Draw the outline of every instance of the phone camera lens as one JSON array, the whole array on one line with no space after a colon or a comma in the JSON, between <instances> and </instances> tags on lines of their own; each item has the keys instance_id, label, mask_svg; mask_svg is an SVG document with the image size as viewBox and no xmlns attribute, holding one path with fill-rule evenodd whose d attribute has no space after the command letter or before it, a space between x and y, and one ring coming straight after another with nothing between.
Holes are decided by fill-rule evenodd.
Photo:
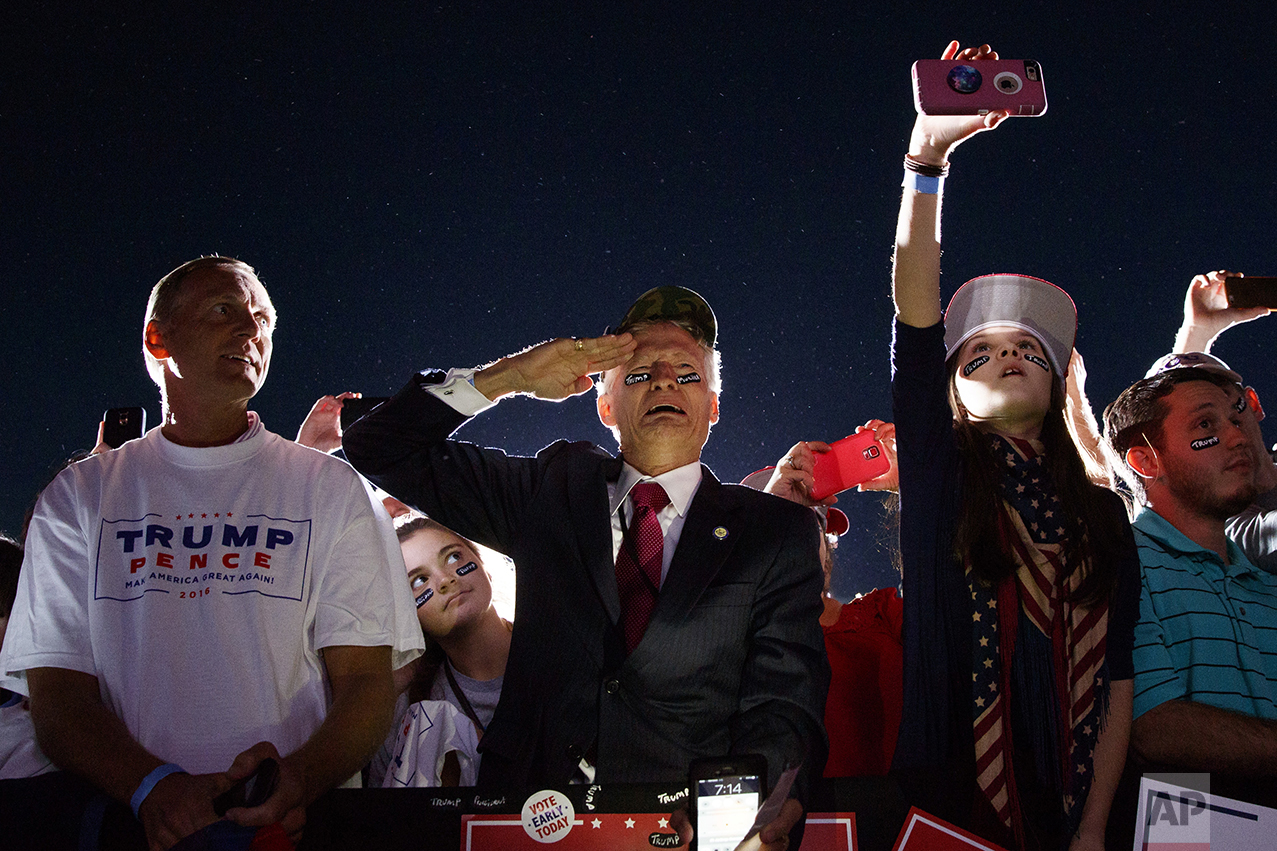
<instances>
[{"instance_id":1,"label":"phone camera lens","mask_svg":"<svg viewBox=\"0 0 1277 851\"><path fill-rule=\"evenodd\" d=\"M1004 94L1011 95L1020 91L1023 85L1022 79L1017 74L1008 71L1000 73L994 77L994 84L998 90Z\"/></svg>"},{"instance_id":2,"label":"phone camera lens","mask_svg":"<svg viewBox=\"0 0 1277 851\"><path fill-rule=\"evenodd\" d=\"M982 75L973 65L956 65L950 70L947 76L947 82L951 89L961 94L969 94L978 90L982 83Z\"/></svg>"}]
</instances>

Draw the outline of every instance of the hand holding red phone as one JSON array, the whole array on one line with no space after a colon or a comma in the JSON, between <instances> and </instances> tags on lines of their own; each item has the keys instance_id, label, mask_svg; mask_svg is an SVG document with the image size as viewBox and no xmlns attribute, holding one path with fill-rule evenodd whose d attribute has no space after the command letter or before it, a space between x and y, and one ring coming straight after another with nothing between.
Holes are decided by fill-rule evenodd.
<instances>
[{"instance_id":1,"label":"hand holding red phone","mask_svg":"<svg viewBox=\"0 0 1277 851\"><path fill-rule=\"evenodd\" d=\"M816 454L811 495L812 500L822 501L835 494L890 473L890 464L885 449L877 440L874 430L860 427L856 433L832 444L828 452Z\"/></svg>"},{"instance_id":2,"label":"hand holding red phone","mask_svg":"<svg viewBox=\"0 0 1277 851\"><path fill-rule=\"evenodd\" d=\"M808 506L821 504L830 505L838 500L831 495L824 499L813 499L811 493L814 482L814 471L818 454L830 451L830 445L820 441L800 441L791 448L782 459L777 462L771 478L763 491Z\"/></svg>"},{"instance_id":3,"label":"hand holding red phone","mask_svg":"<svg viewBox=\"0 0 1277 851\"><path fill-rule=\"evenodd\" d=\"M895 424L877 419L872 419L857 428L857 433L872 431L876 440L882 447L889 466L885 473L858 485L859 492L880 491L899 492L899 479L897 463L896 430Z\"/></svg>"}]
</instances>

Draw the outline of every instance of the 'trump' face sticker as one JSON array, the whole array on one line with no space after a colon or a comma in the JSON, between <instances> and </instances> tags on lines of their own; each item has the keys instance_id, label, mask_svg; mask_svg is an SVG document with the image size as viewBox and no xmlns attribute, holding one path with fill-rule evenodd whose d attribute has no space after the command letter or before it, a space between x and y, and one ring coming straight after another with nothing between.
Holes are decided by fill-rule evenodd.
<instances>
[{"instance_id":1,"label":"'trump' face sticker","mask_svg":"<svg viewBox=\"0 0 1277 851\"><path fill-rule=\"evenodd\" d=\"M1220 443L1220 439L1216 436L1209 437L1192 441L1190 445L1192 449L1198 451L1218 445Z\"/></svg>"},{"instance_id":2,"label":"'trump' face sticker","mask_svg":"<svg viewBox=\"0 0 1277 851\"><path fill-rule=\"evenodd\" d=\"M458 577L467 575L477 569L477 564L472 561L457 569L456 574Z\"/></svg>"},{"instance_id":3,"label":"'trump' face sticker","mask_svg":"<svg viewBox=\"0 0 1277 851\"><path fill-rule=\"evenodd\" d=\"M981 355L973 360L963 367L962 372L963 377L969 377L973 372L989 362L990 358L988 355Z\"/></svg>"},{"instance_id":4,"label":"'trump' face sticker","mask_svg":"<svg viewBox=\"0 0 1277 851\"><path fill-rule=\"evenodd\" d=\"M1034 354L1024 354L1024 359L1041 367L1044 371L1049 372L1051 371L1049 363L1044 359Z\"/></svg>"},{"instance_id":5,"label":"'trump' face sticker","mask_svg":"<svg viewBox=\"0 0 1277 851\"><path fill-rule=\"evenodd\" d=\"M415 604L418 609L425 605L433 596L435 592L430 588L426 588L422 593L415 598Z\"/></svg>"},{"instance_id":6,"label":"'trump' face sticker","mask_svg":"<svg viewBox=\"0 0 1277 851\"><path fill-rule=\"evenodd\" d=\"M651 380L651 374L646 372L627 375L624 380L627 386L631 386L638 383ZM701 376L698 373L692 372L684 375L680 375L676 377L676 382L681 385L691 383L702 382Z\"/></svg>"}]
</instances>

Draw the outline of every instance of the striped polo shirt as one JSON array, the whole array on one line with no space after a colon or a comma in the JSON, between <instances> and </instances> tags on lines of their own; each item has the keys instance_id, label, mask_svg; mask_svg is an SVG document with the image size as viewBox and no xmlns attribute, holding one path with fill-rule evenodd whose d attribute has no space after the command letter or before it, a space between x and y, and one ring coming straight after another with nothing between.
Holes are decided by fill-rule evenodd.
<instances>
[{"instance_id":1,"label":"striped polo shirt","mask_svg":"<svg viewBox=\"0 0 1277 851\"><path fill-rule=\"evenodd\" d=\"M1135 674L1134 718L1168 700L1187 699L1266 719L1277 719L1277 576L1255 568L1232 540L1228 541L1229 565L1223 564L1217 554L1194 543L1154 511L1145 506L1132 523L1142 569L1140 616L1135 632L1134 658Z\"/></svg>"}]
</instances>

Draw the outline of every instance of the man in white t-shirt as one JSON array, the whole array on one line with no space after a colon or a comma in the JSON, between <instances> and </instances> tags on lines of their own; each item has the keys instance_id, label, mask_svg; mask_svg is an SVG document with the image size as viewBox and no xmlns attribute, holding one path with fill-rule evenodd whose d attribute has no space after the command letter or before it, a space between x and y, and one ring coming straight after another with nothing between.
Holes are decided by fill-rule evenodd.
<instances>
[{"instance_id":1,"label":"man in white t-shirt","mask_svg":"<svg viewBox=\"0 0 1277 851\"><path fill-rule=\"evenodd\" d=\"M4 686L29 694L39 744L58 767L80 774L139 815L152 848L165 847L217 820L212 800L255 771L266 756L279 760L279 779L274 793L259 807L231 809L227 817L246 827L280 822L295 837L304 823L306 804L355 775L387 735L394 701L391 671L415 657L422 645L389 520L348 465L268 432L247 405L266 380L276 311L252 268L234 259L214 257L187 262L161 280L151 293L143 342L148 369L162 391L163 423L142 438L68 468L43 492L27 537L27 556L0 663Z\"/></svg>"}]
</instances>

